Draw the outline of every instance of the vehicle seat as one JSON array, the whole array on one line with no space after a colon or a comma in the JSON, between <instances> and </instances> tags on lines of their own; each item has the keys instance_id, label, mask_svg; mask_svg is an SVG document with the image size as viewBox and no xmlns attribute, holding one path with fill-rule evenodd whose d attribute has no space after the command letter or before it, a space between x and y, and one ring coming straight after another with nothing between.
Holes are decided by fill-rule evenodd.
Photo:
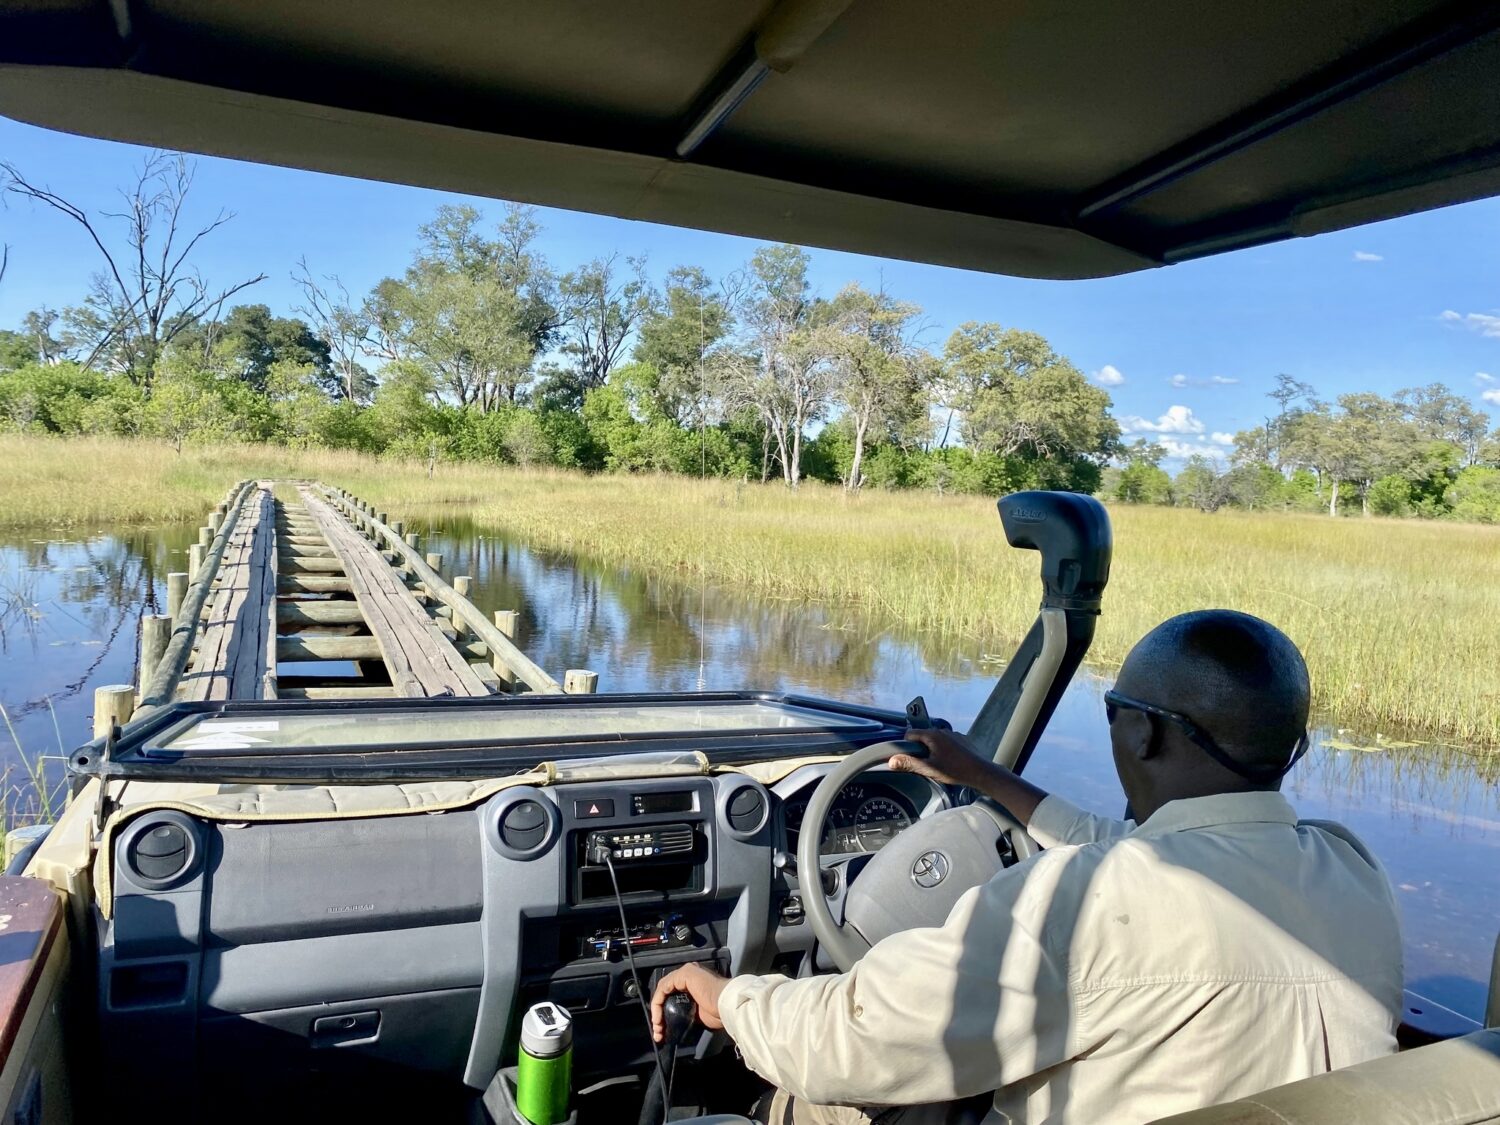
<instances>
[{"instance_id":1,"label":"vehicle seat","mask_svg":"<svg viewBox=\"0 0 1500 1125\"><path fill-rule=\"evenodd\" d=\"M1247 1098L1161 1119L1155 1125L1332 1125L1358 1121L1362 1125L1475 1125L1500 1121L1500 1029L1493 1028L1370 1061L1279 1087Z\"/></svg>"}]
</instances>

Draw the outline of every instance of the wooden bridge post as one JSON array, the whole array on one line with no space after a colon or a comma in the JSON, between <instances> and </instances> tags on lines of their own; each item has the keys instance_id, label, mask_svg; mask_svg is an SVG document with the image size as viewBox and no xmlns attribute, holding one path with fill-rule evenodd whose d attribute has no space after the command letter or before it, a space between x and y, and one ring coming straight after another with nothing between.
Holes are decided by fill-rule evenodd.
<instances>
[{"instance_id":1,"label":"wooden bridge post","mask_svg":"<svg viewBox=\"0 0 1500 1125\"><path fill-rule=\"evenodd\" d=\"M123 726L129 722L135 710L135 686L131 684L101 686L94 690L93 737L98 739L107 737L116 723Z\"/></svg>"},{"instance_id":2,"label":"wooden bridge post","mask_svg":"<svg viewBox=\"0 0 1500 1125\"><path fill-rule=\"evenodd\" d=\"M430 552L425 555L426 564L440 577L442 576L442 569L443 557L441 553L434 552Z\"/></svg>"},{"instance_id":3,"label":"wooden bridge post","mask_svg":"<svg viewBox=\"0 0 1500 1125\"><path fill-rule=\"evenodd\" d=\"M498 630L508 639L514 641L516 635L519 613L513 610L496 610L492 617ZM493 666L502 684L508 691L515 692L516 676L499 656L495 655L493 659Z\"/></svg>"},{"instance_id":4,"label":"wooden bridge post","mask_svg":"<svg viewBox=\"0 0 1500 1125\"><path fill-rule=\"evenodd\" d=\"M393 521L390 525L392 531L397 538L404 538L404 521Z\"/></svg>"},{"instance_id":5,"label":"wooden bridge post","mask_svg":"<svg viewBox=\"0 0 1500 1125\"><path fill-rule=\"evenodd\" d=\"M472 576L463 575L454 577L452 585L456 593L465 598L469 598L472 585ZM459 614L451 614L451 620L455 633L456 639L462 640L466 638L470 631Z\"/></svg>"},{"instance_id":6,"label":"wooden bridge post","mask_svg":"<svg viewBox=\"0 0 1500 1125\"><path fill-rule=\"evenodd\" d=\"M565 672L564 683L564 692L568 694L597 694L598 672L578 669L570 669Z\"/></svg>"},{"instance_id":7,"label":"wooden bridge post","mask_svg":"<svg viewBox=\"0 0 1500 1125\"><path fill-rule=\"evenodd\" d=\"M206 548L203 543L192 544L189 550L189 566L188 570L189 584L193 583L197 578L206 556Z\"/></svg>"},{"instance_id":8,"label":"wooden bridge post","mask_svg":"<svg viewBox=\"0 0 1500 1125\"><path fill-rule=\"evenodd\" d=\"M145 615L141 621L141 636L138 677L140 694L144 698L145 691L162 659L171 635L174 619L171 615Z\"/></svg>"},{"instance_id":9,"label":"wooden bridge post","mask_svg":"<svg viewBox=\"0 0 1500 1125\"><path fill-rule=\"evenodd\" d=\"M212 535L216 534L222 525L224 515L222 511L218 510L210 513L208 519L208 527Z\"/></svg>"},{"instance_id":10,"label":"wooden bridge post","mask_svg":"<svg viewBox=\"0 0 1500 1125\"><path fill-rule=\"evenodd\" d=\"M168 616L175 621L180 614L181 607L185 598L189 581L189 575L185 572L172 572L167 575L167 606Z\"/></svg>"},{"instance_id":11,"label":"wooden bridge post","mask_svg":"<svg viewBox=\"0 0 1500 1125\"><path fill-rule=\"evenodd\" d=\"M214 533L209 527L205 526L199 528L199 536L198 541L199 545L206 549L211 545L214 537Z\"/></svg>"}]
</instances>

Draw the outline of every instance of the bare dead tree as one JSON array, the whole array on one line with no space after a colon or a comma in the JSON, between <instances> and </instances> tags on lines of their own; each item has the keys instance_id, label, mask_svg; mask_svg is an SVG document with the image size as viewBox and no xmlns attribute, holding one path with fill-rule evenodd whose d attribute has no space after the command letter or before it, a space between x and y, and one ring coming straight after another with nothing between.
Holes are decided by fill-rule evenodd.
<instances>
[{"instance_id":1,"label":"bare dead tree","mask_svg":"<svg viewBox=\"0 0 1500 1125\"><path fill-rule=\"evenodd\" d=\"M337 392L351 403L368 394L369 373L358 360L370 350L372 326L371 317L365 306L353 303L345 286L336 275L328 275L318 282L303 257L292 277L304 293L306 304L298 306L293 310L311 321L315 333L327 346L338 381Z\"/></svg>"},{"instance_id":2,"label":"bare dead tree","mask_svg":"<svg viewBox=\"0 0 1500 1125\"><path fill-rule=\"evenodd\" d=\"M132 188L121 192L125 208L118 212L101 212L98 217L124 226L124 245L112 248L100 223L86 211L49 188L28 180L13 163L0 163L4 191L50 207L80 225L103 259L105 269L95 276L83 309L71 319L75 327L95 337L83 363L92 367L104 357L148 391L160 353L177 336L205 318L216 318L229 297L266 278L264 273L221 289L212 289L188 259L203 240L234 217L222 209L214 220L189 232L184 209L193 183L194 167L183 155L155 152L146 158Z\"/></svg>"}]
</instances>

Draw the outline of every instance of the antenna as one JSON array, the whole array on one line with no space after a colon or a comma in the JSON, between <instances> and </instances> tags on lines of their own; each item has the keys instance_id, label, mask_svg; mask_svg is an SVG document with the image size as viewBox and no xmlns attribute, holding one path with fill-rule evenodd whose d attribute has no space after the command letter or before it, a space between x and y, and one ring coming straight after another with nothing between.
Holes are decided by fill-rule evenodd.
<instances>
[{"instance_id":1,"label":"antenna","mask_svg":"<svg viewBox=\"0 0 1500 1125\"><path fill-rule=\"evenodd\" d=\"M700 334L697 361L699 387L698 418L700 434L700 493L706 478L706 381L704 359L706 333L705 322L705 293L700 285L699 290L699 326ZM699 575L700 610L698 633L699 637L699 661L697 687L700 692L706 690L706 557L708 514L706 506L700 511L700 552Z\"/></svg>"}]
</instances>

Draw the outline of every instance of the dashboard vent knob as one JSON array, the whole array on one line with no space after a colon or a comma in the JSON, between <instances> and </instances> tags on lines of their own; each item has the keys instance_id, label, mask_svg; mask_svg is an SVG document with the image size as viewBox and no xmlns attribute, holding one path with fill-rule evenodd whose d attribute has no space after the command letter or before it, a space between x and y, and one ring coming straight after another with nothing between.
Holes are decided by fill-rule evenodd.
<instances>
[{"instance_id":1,"label":"dashboard vent knob","mask_svg":"<svg viewBox=\"0 0 1500 1125\"><path fill-rule=\"evenodd\" d=\"M746 835L752 834L760 828L765 818L767 807L766 798L759 788L748 786L737 790L730 798L726 806L725 815L731 829L738 833Z\"/></svg>"},{"instance_id":2,"label":"dashboard vent knob","mask_svg":"<svg viewBox=\"0 0 1500 1125\"><path fill-rule=\"evenodd\" d=\"M135 874L147 880L162 881L174 878L185 869L189 861L189 840L187 832L178 824L166 823L149 829L136 838L129 856L130 865Z\"/></svg>"},{"instance_id":3,"label":"dashboard vent knob","mask_svg":"<svg viewBox=\"0 0 1500 1125\"><path fill-rule=\"evenodd\" d=\"M512 804L502 815L499 827L500 840L507 846L517 852L529 852L539 847L545 840L548 832L549 820L546 811L538 801L528 799Z\"/></svg>"}]
</instances>

